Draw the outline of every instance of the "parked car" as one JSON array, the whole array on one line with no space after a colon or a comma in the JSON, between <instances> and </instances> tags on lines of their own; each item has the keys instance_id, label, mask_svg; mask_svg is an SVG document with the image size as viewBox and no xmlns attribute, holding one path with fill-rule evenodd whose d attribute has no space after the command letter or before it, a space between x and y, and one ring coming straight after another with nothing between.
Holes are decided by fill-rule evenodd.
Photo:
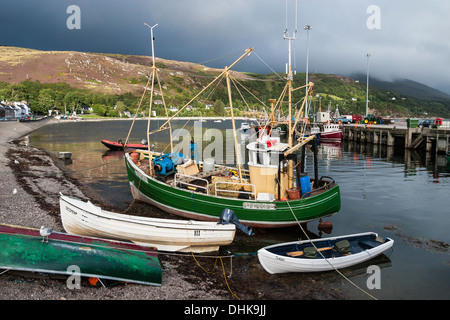
<instances>
[{"instance_id":1,"label":"parked car","mask_svg":"<svg viewBox=\"0 0 450 320\"><path fill-rule=\"evenodd\" d=\"M349 119L346 117L341 117L337 119L336 118L335 123L342 124L346 124L351 123L351 119Z\"/></svg>"},{"instance_id":2,"label":"parked car","mask_svg":"<svg viewBox=\"0 0 450 320\"><path fill-rule=\"evenodd\" d=\"M423 120L419 120L418 125L419 128L431 128L434 122L434 121L429 119L425 119Z\"/></svg>"}]
</instances>

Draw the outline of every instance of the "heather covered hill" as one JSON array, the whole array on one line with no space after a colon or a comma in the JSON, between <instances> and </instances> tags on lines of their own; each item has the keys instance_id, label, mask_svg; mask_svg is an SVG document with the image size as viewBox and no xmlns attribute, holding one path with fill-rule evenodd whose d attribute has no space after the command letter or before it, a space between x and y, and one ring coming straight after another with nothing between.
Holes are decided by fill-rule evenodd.
<instances>
[{"instance_id":1,"label":"heather covered hill","mask_svg":"<svg viewBox=\"0 0 450 320\"><path fill-rule=\"evenodd\" d=\"M0 99L13 101L18 100L26 100L35 113L46 113L50 109L69 110L78 112L92 108L94 113L104 116L118 116L125 111L135 112L147 82L152 62L151 57L115 54L88 53L71 51L43 51L14 47L0 46ZM407 91L396 83L383 82L384 87L375 86L378 82L374 79L369 90L370 112L385 116L450 117L450 98L420 83L415 83L412 90ZM338 75L317 73L309 75L309 80L315 83L311 109L316 112L318 109L334 111L339 107L340 114L365 114L366 86L364 81ZM155 58L167 106L180 107L186 103L222 71L198 64ZM262 106L252 95L256 96L269 106L268 99L277 98L285 85L284 74L260 74L236 72L231 73L247 90L241 89L233 93L233 104L236 110L235 115L250 116L249 110L263 110ZM223 107L217 115L217 110L206 108L206 104L213 104L220 101L225 107L229 102L225 83L221 82L205 97L182 116L226 116L228 111ZM305 81L305 73L297 73L294 77L294 87L302 86ZM165 116L162 105L156 104L153 109L158 115ZM295 99L299 99L305 94L300 90L295 92ZM148 105L148 95L143 103ZM159 86L155 83L159 95ZM159 100L158 96L153 100Z\"/></svg>"}]
</instances>

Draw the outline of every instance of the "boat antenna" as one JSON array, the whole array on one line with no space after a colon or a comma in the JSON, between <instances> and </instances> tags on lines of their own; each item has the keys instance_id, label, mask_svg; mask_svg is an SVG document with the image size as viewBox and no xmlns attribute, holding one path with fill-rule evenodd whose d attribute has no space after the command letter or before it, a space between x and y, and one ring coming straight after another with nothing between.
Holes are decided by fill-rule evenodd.
<instances>
[{"instance_id":1,"label":"boat antenna","mask_svg":"<svg viewBox=\"0 0 450 320\"><path fill-rule=\"evenodd\" d=\"M289 76L290 73L292 77L292 64L291 62L292 58L291 45L291 41L294 41L296 38L297 30L298 22L297 24L298 14L297 15L298 8L298 1L296 0L295 13L295 28L294 32L290 35L289 36L288 27L288 23L287 19L288 11L288 0L286 0L286 26L285 30L283 34L284 36L284 40L288 40L289 44L288 49L288 63L286 67L286 74ZM294 52L295 50L295 43L294 45ZM295 60L295 55L294 57L294 62Z\"/></svg>"}]
</instances>

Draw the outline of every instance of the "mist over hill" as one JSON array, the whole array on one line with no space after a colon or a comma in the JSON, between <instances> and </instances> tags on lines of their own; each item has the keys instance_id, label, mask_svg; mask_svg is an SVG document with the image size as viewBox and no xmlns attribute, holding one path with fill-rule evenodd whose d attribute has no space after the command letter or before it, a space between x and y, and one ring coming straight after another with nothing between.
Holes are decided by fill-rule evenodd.
<instances>
[{"instance_id":1,"label":"mist over hill","mask_svg":"<svg viewBox=\"0 0 450 320\"><path fill-rule=\"evenodd\" d=\"M369 80L369 85L377 88L398 93L403 95L425 100L438 101L442 102L446 102L450 101L450 95L437 89L428 86L422 83L407 79L397 79L393 81L385 81L370 77ZM366 83L367 79L366 75L362 74L355 74L350 76L351 77L360 81Z\"/></svg>"}]
</instances>

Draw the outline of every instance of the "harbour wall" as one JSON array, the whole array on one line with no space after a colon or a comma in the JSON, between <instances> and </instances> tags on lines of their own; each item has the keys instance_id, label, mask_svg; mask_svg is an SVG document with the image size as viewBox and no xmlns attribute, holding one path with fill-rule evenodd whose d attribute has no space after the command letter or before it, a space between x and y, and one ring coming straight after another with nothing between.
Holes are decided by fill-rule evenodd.
<instances>
[{"instance_id":1,"label":"harbour wall","mask_svg":"<svg viewBox=\"0 0 450 320\"><path fill-rule=\"evenodd\" d=\"M449 151L450 135L450 128L437 129L435 128L411 128L393 125L376 125L356 124L342 125L343 136L343 140L359 142L361 144L370 144L402 147L406 149L423 150L428 153L443 154Z\"/></svg>"}]
</instances>

